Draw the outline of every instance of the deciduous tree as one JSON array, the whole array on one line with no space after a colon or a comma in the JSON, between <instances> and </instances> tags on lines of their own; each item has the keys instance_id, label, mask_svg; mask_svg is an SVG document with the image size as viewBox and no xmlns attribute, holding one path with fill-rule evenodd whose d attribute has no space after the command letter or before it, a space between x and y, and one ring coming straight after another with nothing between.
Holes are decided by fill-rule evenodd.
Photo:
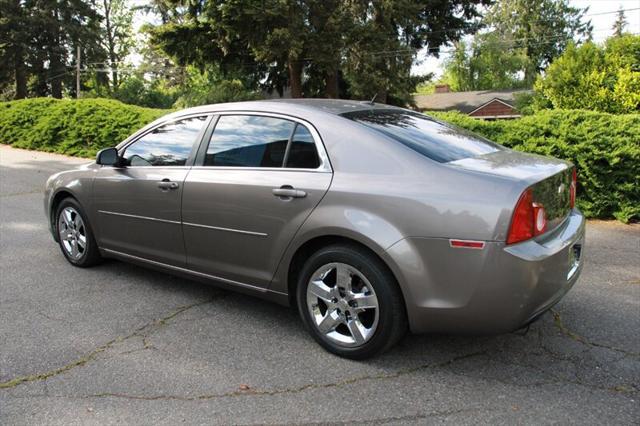
<instances>
[{"instance_id":1,"label":"deciduous tree","mask_svg":"<svg viewBox=\"0 0 640 426\"><path fill-rule=\"evenodd\" d=\"M108 64L111 69L111 82L114 89L118 87L119 81L118 69L131 50L135 43L132 25L133 21L133 10L130 6L128 0L102 0L98 5L98 9L102 16L101 29L103 34L101 42L102 47L106 50L108 57Z\"/></svg>"},{"instance_id":2,"label":"deciduous tree","mask_svg":"<svg viewBox=\"0 0 640 426\"><path fill-rule=\"evenodd\" d=\"M457 43L454 52L445 63L445 71L443 78L451 87L455 91L505 89L521 88L527 86L523 80L523 71L526 67L528 60L523 49L514 49L510 48L512 41L504 38L494 30L486 33L476 35L469 46L464 42Z\"/></svg>"},{"instance_id":3,"label":"deciduous tree","mask_svg":"<svg viewBox=\"0 0 640 426\"><path fill-rule=\"evenodd\" d=\"M640 36L630 35L609 38L602 47L590 42L578 47L573 44L569 45L564 54L555 60L535 85L536 91L546 98L555 108L570 109L585 109L615 113L627 113L640 111L640 61Z\"/></svg>"},{"instance_id":4,"label":"deciduous tree","mask_svg":"<svg viewBox=\"0 0 640 426\"><path fill-rule=\"evenodd\" d=\"M583 39L590 39L592 28L590 21L584 21L584 16L588 9L582 9L571 6L568 0L499 0L490 9L485 19L486 24L505 40L510 40L511 44L505 46L505 51L521 48L527 60L524 70L524 83L529 86L533 84L539 72L543 70L557 57L563 52L569 43L579 41Z\"/></svg>"}]
</instances>

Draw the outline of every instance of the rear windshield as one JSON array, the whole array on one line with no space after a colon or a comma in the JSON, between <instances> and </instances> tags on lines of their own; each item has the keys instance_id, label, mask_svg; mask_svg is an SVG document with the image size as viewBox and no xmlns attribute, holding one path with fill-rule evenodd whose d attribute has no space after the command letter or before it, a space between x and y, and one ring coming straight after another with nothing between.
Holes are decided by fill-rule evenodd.
<instances>
[{"instance_id":1,"label":"rear windshield","mask_svg":"<svg viewBox=\"0 0 640 426\"><path fill-rule=\"evenodd\" d=\"M422 114L403 110L373 110L354 111L342 114L342 116L362 124L384 134L431 159L443 163L481 155L501 150L501 146L465 130L439 122Z\"/></svg>"}]
</instances>

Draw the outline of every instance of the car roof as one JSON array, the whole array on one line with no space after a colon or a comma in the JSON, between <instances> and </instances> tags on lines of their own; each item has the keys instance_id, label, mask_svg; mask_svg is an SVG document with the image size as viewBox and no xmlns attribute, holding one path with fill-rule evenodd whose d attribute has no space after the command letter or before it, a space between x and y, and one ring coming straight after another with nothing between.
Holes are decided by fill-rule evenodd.
<instances>
[{"instance_id":1,"label":"car roof","mask_svg":"<svg viewBox=\"0 0 640 426\"><path fill-rule=\"evenodd\" d=\"M380 109L401 109L401 108L379 103L374 103L368 101L330 99L305 98L297 99L275 99L214 104L200 106L176 112L181 115L185 114L236 110L289 113L293 114L301 111L312 112L322 112L337 115L349 112L365 110Z\"/></svg>"}]
</instances>

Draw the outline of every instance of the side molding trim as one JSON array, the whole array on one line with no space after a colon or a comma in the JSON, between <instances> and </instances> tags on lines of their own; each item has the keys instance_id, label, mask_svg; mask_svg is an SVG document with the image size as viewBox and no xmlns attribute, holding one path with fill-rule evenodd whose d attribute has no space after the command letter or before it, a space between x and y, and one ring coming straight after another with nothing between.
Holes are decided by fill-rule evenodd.
<instances>
[{"instance_id":1,"label":"side molding trim","mask_svg":"<svg viewBox=\"0 0 640 426\"><path fill-rule=\"evenodd\" d=\"M112 255L133 260L142 262L172 270L216 281L218 281L235 286L246 288L255 291L263 293L276 293L286 296L286 293L279 292L256 286L204 273L185 268L167 264L160 262L113 250L104 248L100 248L105 252Z\"/></svg>"},{"instance_id":2,"label":"side molding trim","mask_svg":"<svg viewBox=\"0 0 640 426\"><path fill-rule=\"evenodd\" d=\"M100 210L98 210L98 213L109 215L119 216L132 218L159 222L175 224L181 224L181 222L179 221L175 221L169 220L150 217L122 213Z\"/></svg>"},{"instance_id":3,"label":"side molding trim","mask_svg":"<svg viewBox=\"0 0 640 426\"><path fill-rule=\"evenodd\" d=\"M268 234L260 232L242 230L230 228L219 227L207 225L192 223L183 222L170 220L151 217L115 212L100 210L98 210L99 213L107 215L126 217L143 220L174 224L180 224L188 226L223 231L263 237L267 237Z\"/></svg>"},{"instance_id":4,"label":"side molding trim","mask_svg":"<svg viewBox=\"0 0 640 426\"><path fill-rule=\"evenodd\" d=\"M194 227L217 230L250 235L264 237L268 236L268 234L260 232L249 231L230 228L219 227L207 225L192 223L183 222L183 225Z\"/></svg>"}]
</instances>

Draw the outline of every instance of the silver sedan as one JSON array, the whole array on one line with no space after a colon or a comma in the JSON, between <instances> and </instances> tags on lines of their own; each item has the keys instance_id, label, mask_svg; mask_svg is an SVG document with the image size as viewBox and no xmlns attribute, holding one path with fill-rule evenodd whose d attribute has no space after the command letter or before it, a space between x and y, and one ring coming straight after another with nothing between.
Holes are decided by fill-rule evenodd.
<instances>
[{"instance_id":1,"label":"silver sedan","mask_svg":"<svg viewBox=\"0 0 640 426\"><path fill-rule=\"evenodd\" d=\"M311 335L326 349L341 356L363 359L392 347L406 332L501 333L524 327L554 305L576 282L582 267L585 220L575 207L576 171L568 162L513 151L470 133L410 110L366 102L331 100L283 100L209 105L176 112L153 122L113 148L102 149L94 163L50 176L45 189L45 209L52 233L66 259L74 266L88 267L108 256L254 295L286 305L296 306Z\"/></svg>"}]
</instances>

